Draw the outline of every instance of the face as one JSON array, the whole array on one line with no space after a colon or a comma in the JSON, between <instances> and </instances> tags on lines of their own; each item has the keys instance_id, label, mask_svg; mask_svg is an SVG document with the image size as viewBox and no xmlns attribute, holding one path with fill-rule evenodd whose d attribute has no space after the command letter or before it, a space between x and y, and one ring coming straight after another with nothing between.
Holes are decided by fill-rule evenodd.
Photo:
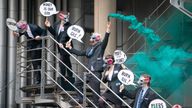
<instances>
[{"instance_id":1,"label":"face","mask_svg":"<svg viewBox=\"0 0 192 108\"><path fill-rule=\"evenodd\" d=\"M96 43L100 41L100 34L96 33L93 33L92 36L91 36L89 41L91 45L95 45Z\"/></svg>"},{"instance_id":2,"label":"face","mask_svg":"<svg viewBox=\"0 0 192 108\"><path fill-rule=\"evenodd\" d=\"M58 17L59 17L60 20L64 21L64 23L70 22L69 21L69 15L67 15L63 13L59 13Z\"/></svg>"},{"instance_id":3,"label":"face","mask_svg":"<svg viewBox=\"0 0 192 108\"><path fill-rule=\"evenodd\" d=\"M148 77L140 76L140 77L137 83L141 86L142 86L142 87L146 85L150 82L150 78Z\"/></svg>"},{"instance_id":4,"label":"face","mask_svg":"<svg viewBox=\"0 0 192 108\"><path fill-rule=\"evenodd\" d=\"M27 23L23 21L19 21L17 24L18 32L20 33L24 33L27 29Z\"/></svg>"},{"instance_id":5,"label":"face","mask_svg":"<svg viewBox=\"0 0 192 108\"><path fill-rule=\"evenodd\" d=\"M145 77L141 76L138 81L137 83L142 86L144 83L144 78Z\"/></svg>"},{"instance_id":6,"label":"face","mask_svg":"<svg viewBox=\"0 0 192 108\"><path fill-rule=\"evenodd\" d=\"M114 59L111 58L107 59L107 63L108 65L112 65L113 64L113 60Z\"/></svg>"},{"instance_id":7,"label":"face","mask_svg":"<svg viewBox=\"0 0 192 108\"><path fill-rule=\"evenodd\" d=\"M111 54L110 56L106 56L104 60L105 62L108 66L113 65L114 61L113 56Z\"/></svg>"}]
</instances>

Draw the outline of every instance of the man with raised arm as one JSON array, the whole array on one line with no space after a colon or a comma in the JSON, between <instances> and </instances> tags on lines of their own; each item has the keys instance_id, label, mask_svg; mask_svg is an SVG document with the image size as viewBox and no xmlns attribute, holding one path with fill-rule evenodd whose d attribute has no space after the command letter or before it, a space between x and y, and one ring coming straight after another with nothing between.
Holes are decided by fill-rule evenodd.
<instances>
[{"instance_id":1,"label":"man with raised arm","mask_svg":"<svg viewBox=\"0 0 192 108\"><path fill-rule=\"evenodd\" d=\"M48 19L46 19L45 24L45 25L48 29L48 31L52 34L59 44L58 46L58 50L60 54L60 60L66 65L63 65L60 61L59 64L60 70L62 75L67 78L72 79L73 77L73 73L67 68L72 68L70 57L70 55L63 49L67 41L69 41L70 38L67 33L67 30L71 25L69 21L69 13L67 12L60 11L58 14L58 18L60 19L59 21L54 23L52 27ZM63 77L61 82L63 82L64 81Z\"/></svg>"},{"instance_id":2,"label":"man with raised arm","mask_svg":"<svg viewBox=\"0 0 192 108\"><path fill-rule=\"evenodd\" d=\"M82 51L79 49L80 50L75 49L72 47L70 42L69 41L66 45L66 49L67 48L71 49L69 51L74 54L78 56L86 56L88 60L87 67L97 78L101 79L103 70L103 57L106 47L107 46L110 33L110 28L111 24L112 23L108 22L106 32L103 41L101 41L101 35L98 33L93 33L90 37L90 41L89 39L90 45L90 46L85 49L87 50ZM95 90L96 93L100 95L100 83L93 75L89 74L87 78L88 78L89 83L92 89ZM76 80L75 84L77 88L82 92L83 82L79 80ZM98 105L98 101L99 97L94 93L93 94L93 103L96 105ZM77 101L80 103L82 103L83 96L78 93L78 97Z\"/></svg>"}]
</instances>

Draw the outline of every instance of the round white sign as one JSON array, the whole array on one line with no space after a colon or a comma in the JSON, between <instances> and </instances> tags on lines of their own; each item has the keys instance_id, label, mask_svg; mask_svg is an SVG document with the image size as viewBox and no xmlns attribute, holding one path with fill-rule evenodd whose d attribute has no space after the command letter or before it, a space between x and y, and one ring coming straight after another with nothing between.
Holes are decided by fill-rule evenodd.
<instances>
[{"instance_id":1,"label":"round white sign","mask_svg":"<svg viewBox=\"0 0 192 108\"><path fill-rule=\"evenodd\" d=\"M54 4L50 2L43 2L40 6L39 11L40 9L40 12L42 15L48 17L46 16L50 16L54 14L56 14L60 11L56 11L56 8Z\"/></svg>"},{"instance_id":2,"label":"round white sign","mask_svg":"<svg viewBox=\"0 0 192 108\"><path fill-rule=\"evenodd\" d=\"M13 31L17 31L17 28L16 23L17 23L14 19L10 18L7 18L6 20L6 24L9 29Z\"/></svg>"},{"instance_id":3,"label":"round white sign","mask_svg":"<svg viewBox=\"0 0 192 108\"><path fill-rule=\"evenodd\" d=\"M167 107L164 101L160 99L156 99L152 101L151 101L149 105L149 108L167 108Z\"/></svg>"},{"instance_id":4,"label":"round white sign","mask_svg":"<svg viewBox=\"0 0 192 108\"><path fill-rule=\"evenodd\" d=\"M125 69L121 70L118 74L118 77L119 81L122 81L120 82L126 85L137 85L133 83L134 79L134 75L132 71L127 69Z\"/></svg>"},{"instance_id":5,"label":"round white sign","mask_svg":"<svg viewBox=\"0 0 192 108\"><path fill-rule=\"evenodd\" d=\"M67 35L68 34L70 38L75 39L81 42L83 41L81 40L84 35L85 32L84 31L82 27L77 25L73 25L69 27L67 31Z\"/></svg>"},{"instance_id":6,"label":"round white sign","mask_svg":"<svg viewBox=\"0 0 192 108\"><path fill-rule=\"evenodd\" d=\"M115 50L114 52L114 56L115 64L121 64L125 62L127 58L126 54L122 51L120 50Z\"/></svg>"}]
</instances>

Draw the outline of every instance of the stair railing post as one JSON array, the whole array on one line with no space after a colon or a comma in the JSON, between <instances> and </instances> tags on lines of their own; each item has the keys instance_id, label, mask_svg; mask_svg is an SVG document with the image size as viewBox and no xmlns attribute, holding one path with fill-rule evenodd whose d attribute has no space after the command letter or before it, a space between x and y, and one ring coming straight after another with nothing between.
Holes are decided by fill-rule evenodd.
<instances>
[{"instance_id":1,"label":"stair railing post","mask_svg":"<svg viewBox=\"0 0 192 108\"><path fill-rule=\"evenodd\" d=\"M21 65L19 65L19 61L20 63L21 61L20 57L18 53L19 52L21 51L19 50L20 48L18 44L17 46L17 51L16 49L17 53L16 51L17 56L16 63L17 64L16 67L16 84L15 82L16 85L15 98L16 103L21 103L21 93L20 89L21 85L21 79L20 81L21 76L22 75L18 73L21 72Z\"/></svg>"},{"instance_id":2,"label":"stair railing post","mask_svg":"<svg viewBox=\"0 0 192 108\"><path fill-rule=\"evenodd\" d=\"M41 98L44 98L45 94L45 91L44 93L45 89L45 73L44 75L45 69L45 39L47 38L42 38L42 51L41 64L41 82L40 95Z\"/></svg>"},{"instance_id":3,"label":"stair railing post","mask_svg":"<svg viewBox=\"0 0 192 108\"><path fill-rule=\"evenodd\" d=\"M86 108L86 97L87 99L86 94L86 85L87 73L85 72L83 73L84 77L83 75L83 82L84 80L83 85L83 95L84 93L83 98L83 107Z\"/></svg>"}]
</instances>

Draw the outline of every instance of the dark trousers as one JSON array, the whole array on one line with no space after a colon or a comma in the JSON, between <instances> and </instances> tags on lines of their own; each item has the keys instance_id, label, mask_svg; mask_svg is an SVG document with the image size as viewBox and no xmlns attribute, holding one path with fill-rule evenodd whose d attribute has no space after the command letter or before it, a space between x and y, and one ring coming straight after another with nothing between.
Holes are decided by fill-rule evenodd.
<instances>
[{"instance_id":1,"label":"dark trousers","mask_svg":"<svg viewBox=\"0 0 192 108\"><path fill-rule=\"evenodd\" d=\"M87 81L91 87L96 93L100 95L100 83L95 77L90 74L87 74ZM83 82L78 79L75 81L75 85L81 92L82 94L83 92ZM97 107L98 104L99 96L97 96L93 91L92 94L93 92L92 100L93 98L93 102ZM99 72L93 72L97 77L97 78L101 79L101 73ZM78 99L82 101L83 100L83 96L77 91L78 97ZM82 78L83 80L83 75Z\"/></svg>"},{"instance_id":2,"label":"dark trousers","mask_svg":"<svg viewBox=\"0 0 192 108\"><path fill-rule=\"evenodd\" d=\"M60 49L60 57L61 61L64 63L63 65L60 61L59 63L61 74L66 77L73 77L73 73L67 68L68 67L71 69L72 67L70 59L70 55L62 49ZM67 65L67 67L66 66L64 65Z\"/></svg>"},{"instance_id":3,"label":"dark trousers","mask_svg":"<svg viewBox=\"0 0 192 108\"><path fill-rule=\"evenodd\" d=\"M34 60L36 61L32 61L33 66L34 70L42 69L41 68L41 60L35 60L36 59L41 59L41 49L36 50L30 51L30 55L32 60ZM34 74L35 79L35 83L40 83L41 79L41 71L35 71Z\"/></svg>"}]
</instances>

